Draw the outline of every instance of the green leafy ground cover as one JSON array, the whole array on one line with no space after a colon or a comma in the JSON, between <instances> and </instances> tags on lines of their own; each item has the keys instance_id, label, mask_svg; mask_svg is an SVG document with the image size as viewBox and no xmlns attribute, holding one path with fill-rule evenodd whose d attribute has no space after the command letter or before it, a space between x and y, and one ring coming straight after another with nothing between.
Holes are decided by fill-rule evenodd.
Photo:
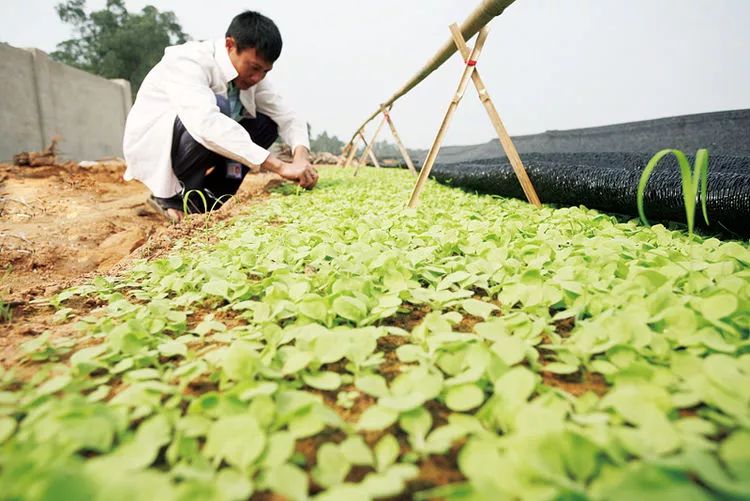
<instances>
[{"instance_id":1,"label":"green leafy ground cover","mask_svg":"<svg viewBox=\"0 0 750 501\"><path fill-rule=\"evenodd\" d=\"M7 499L269 499L272 492L293 499L443 498L448 499L750 499L750 251L747 244L707 239L658 226L650 228L580 208L538 210L520 201L478 196L430 183L418 212L402 208L414 180L407 172L366 170L355 179L348 170L325 169L318 189L304 193L288 185L232 222L180 246L167 257L139 264L120 278L101 279L53 299L61 322L77 321L81 334L75 338L42 336L25 345L27 362L2 374L0 400L0 497ZM77 295L94 296L102 307L81 318L65 320Z\"/></svg>"}]
</instances>

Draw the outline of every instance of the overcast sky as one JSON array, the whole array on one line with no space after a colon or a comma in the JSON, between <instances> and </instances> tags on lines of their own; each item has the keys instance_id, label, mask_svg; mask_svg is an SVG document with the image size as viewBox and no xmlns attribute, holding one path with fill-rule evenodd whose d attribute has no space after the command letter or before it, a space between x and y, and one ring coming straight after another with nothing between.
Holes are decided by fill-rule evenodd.
<instances>
[{"instance_id":1,"label":"overcast sky","mask_svg":"<svg viewBox=\"0 0 750 501\"><path fill-rule=\"evenodd\" d=\"M511 134L524 134L694 113L750 107L750 0L518 0L490 24L491 32L478 67ZM348 0L250 0L242 2L235 0L125 0L129 10L139 10L147 4L175 12L185 31L195 39L222 37L231 18L243 9L257 10L277 21L286 46L271 75L291 104L312 124L314 135L324 129L344 139L383 101L406 82L449 37L448 24L465 19L480 0L379 0L375 2L355 2ZM457 55L395 105L392 114L407 146L426 148L430 145L460 77L461 64ZM70 28L60 23L54 11L55 0L0 0L0 40L19 47L37 47L48 52L72 34ZM449 131L446 144L484 143L495 134L473 90L469 90ZM101 8L106 0L88 0L89 9Z\"/></svg>"}]
</instances>

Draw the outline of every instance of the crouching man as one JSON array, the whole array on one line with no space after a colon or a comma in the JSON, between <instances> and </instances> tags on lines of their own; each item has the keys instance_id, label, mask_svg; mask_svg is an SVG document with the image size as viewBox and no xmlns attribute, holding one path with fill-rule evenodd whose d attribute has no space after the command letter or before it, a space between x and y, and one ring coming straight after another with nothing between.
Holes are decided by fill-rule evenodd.
<instances>
[{"instance_id":1,"label":"crouching man","mask_svg":"<svg viewBox=\"0 0 750 501\"><path fill-rule=\"evenodd\" d=\"M187 197L188 212L201 212L219 207L237 191L244 177L250 170L257 171L257 166L308 188L316 186L318 174L310 164L307 125L283 101L266 77L281 53L282 43L280 32L272 20L256 12L246 11L233 19L224 38L216 41L191 42L167 48L162 59L144 79L126 123L123 146L127 167L125 180L138 179L152 191L150 203L169 219L180 220L183 214L183 200ZM286 163L271 155L268 149L279 136L293 148L294 161Z\"/></svg>"}]
</instances>

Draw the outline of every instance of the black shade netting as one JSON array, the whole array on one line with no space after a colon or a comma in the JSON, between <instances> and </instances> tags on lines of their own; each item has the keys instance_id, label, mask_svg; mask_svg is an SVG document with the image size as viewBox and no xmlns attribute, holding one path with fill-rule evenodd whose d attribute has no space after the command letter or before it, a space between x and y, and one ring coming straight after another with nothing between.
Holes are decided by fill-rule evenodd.
<instances>
[{"instance_id":1,"label":"black shade netting","mask_svg":"<svg viewBox=\"0 0 750 501\"><path fill-rule=\"evenodd\" d=\"M542 202L568 206L580 205L608 212L637 216L637 190L641 175L652 155L627 153L560 153L550 154L528 153L521 156L529 176ZM720 156L709 157L707 206L710 225L706 226L697 204L695 219L697 226L742 237L750 237L750 157ZM466 162L434 165L432 176L439 182L468 190L525 199L522 189L507 158L493 158ZM646 215L650 222L661 221L686 222L681 175L676 158L670 155L662 160L652 173L645 191L644 203ZM691 176L693 157L688 157L691 163Z\"/></svg>"}]
</instances>

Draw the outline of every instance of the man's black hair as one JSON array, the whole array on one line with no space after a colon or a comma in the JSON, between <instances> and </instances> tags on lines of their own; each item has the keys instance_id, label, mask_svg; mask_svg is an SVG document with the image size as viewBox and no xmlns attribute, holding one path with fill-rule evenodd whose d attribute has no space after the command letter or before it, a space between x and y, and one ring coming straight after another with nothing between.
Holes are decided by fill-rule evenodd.
<instances>
[{"instance_id":1,"label":"man's black hair","mask_svg":"<svg viewBox=\"0 0 750 501\"><path fill-rule=\"evenodd\" d=\"M277 26L271 19L257 12L248 10L238 15L232 20L226 33L226 37L232 37L235 41L238 53L247 48L255 48L258 54L264 59L271 63L275 62L279 58L282 48L282 38Z\"/></svg>"}]
</instances>

